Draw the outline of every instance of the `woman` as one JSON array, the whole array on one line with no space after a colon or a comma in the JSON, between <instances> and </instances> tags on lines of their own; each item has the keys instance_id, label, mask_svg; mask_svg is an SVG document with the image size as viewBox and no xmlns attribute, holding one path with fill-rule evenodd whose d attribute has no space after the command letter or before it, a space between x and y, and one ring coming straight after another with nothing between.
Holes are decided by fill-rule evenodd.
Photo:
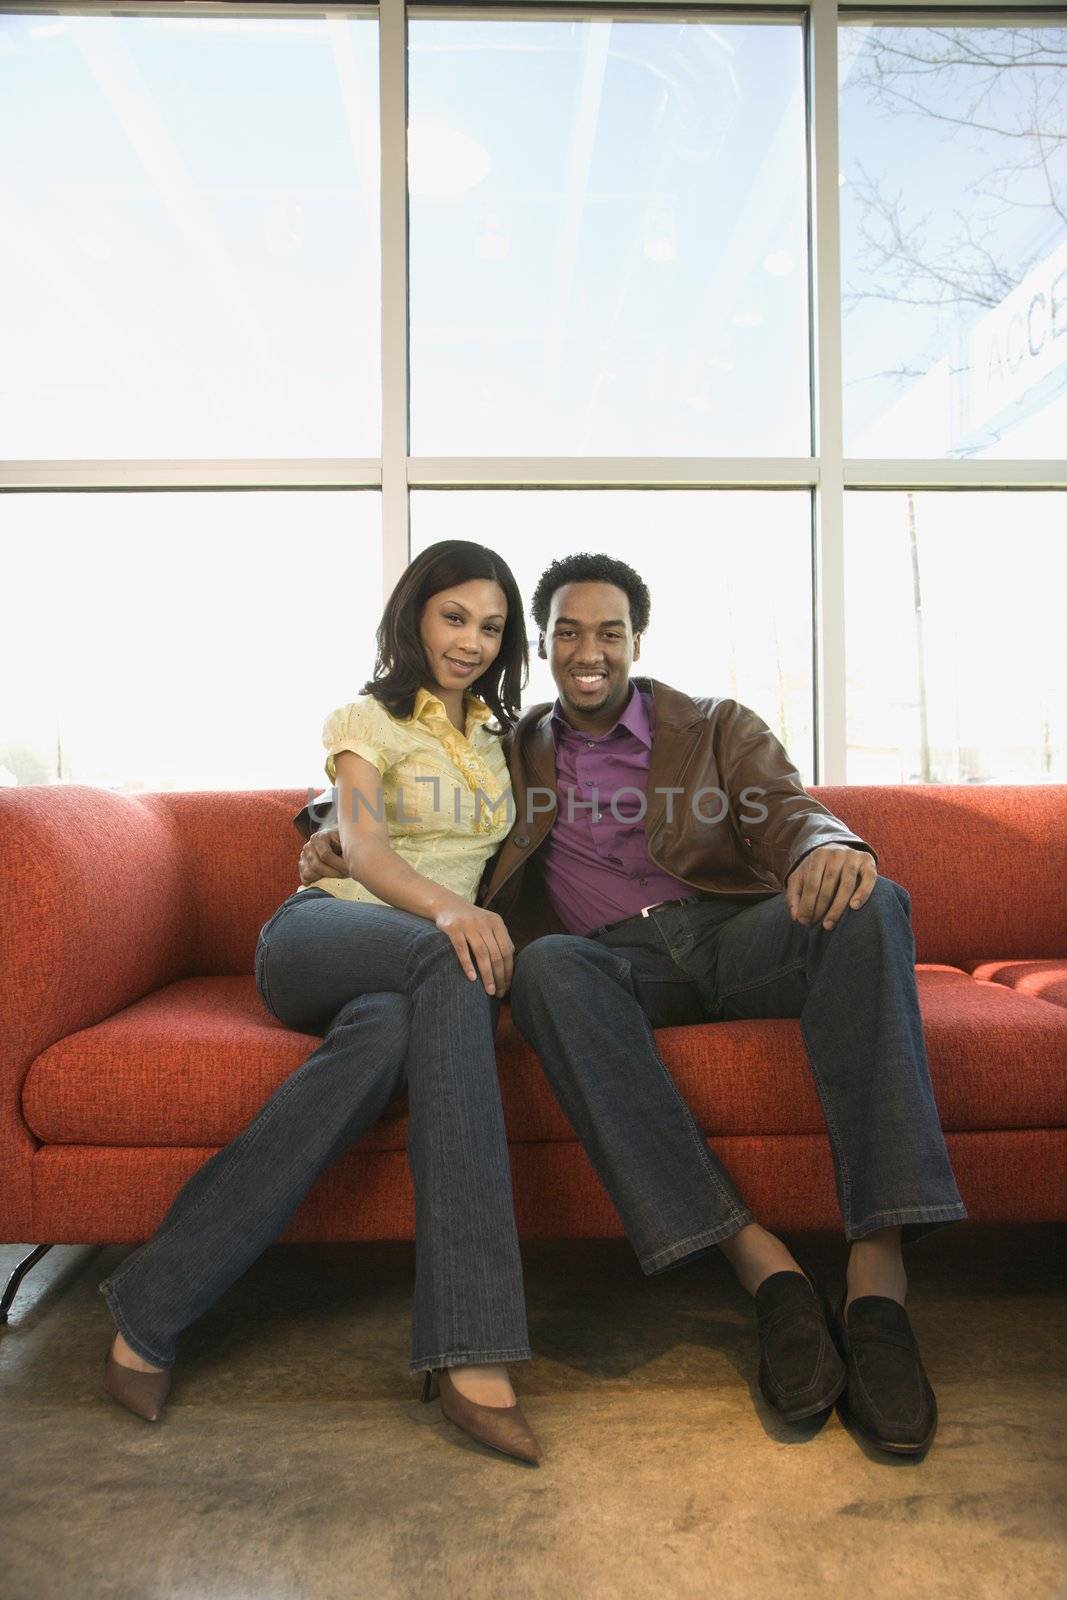
<instances>
[{"instance_id":1,"label":"woman","mask_svg":"<svg viewBox=\"0 0 1067 1600\"><path fill-rule=\"evenodd\" d=\"M423 552L408 568L386 606L378 632L378 660L361 698L331 714L324 727L327 775L336 783L342 851L350 876L292 894L260 931L255 963L257 987L267 1010L293 1029L324 1034L323 1044L275 1093L244 1132L188 1180L155 1234L100 1285L117 1325L104 1376L109 1394L148 1420L156 1420L169 1389L177 1333L206 1311L281 1231L319 1173L369 1128L405 1087L409 1098L408 1158L415 1186L417 1248L411 1369L426 1374L424 1400L436 1375L445 1415L483 1442L533 1463L541 1453L514 1397L505 1363L530 1357L493 1037L499 1001L510 983L513 947L501 918L473 905L484 866L510 828L511 794L500 732L515 720L528 664L523 609L512 572L493 551L465 541L444 541Z\"/></svg>"}]
</instances>

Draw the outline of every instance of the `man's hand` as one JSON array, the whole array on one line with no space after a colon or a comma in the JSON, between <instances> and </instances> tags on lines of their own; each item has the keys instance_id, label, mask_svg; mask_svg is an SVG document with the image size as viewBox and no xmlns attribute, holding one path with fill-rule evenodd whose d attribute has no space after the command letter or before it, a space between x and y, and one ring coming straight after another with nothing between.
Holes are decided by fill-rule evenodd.
<instances>
[{"instance_id":1,"label":"man's hand","mask_svg":"<svg viewBox=\"0 0 1067 1600\"><path fill-rule=\"evenodd\" d=\"M874 859L870 852L842 845L825 845L814 850L793 870L786 881L785 898L792 919L806 926L821 923L826 930L832 929L847 909L859 909L869 897L879 874Z\"/></svg>"},{"instance_id":2,"label":"man's hand","mask_svg":"<svg viewBox=\"0 0 1067 1600\"><path fill-rule=\"evenodd\" d=\"M341 843L339 831L334 829L312 835L303 848L299 860L299 875L302 885L311 886L324 877L346 878L350 876L348 868L341 853Z\"/></svg>"}]
</instances>

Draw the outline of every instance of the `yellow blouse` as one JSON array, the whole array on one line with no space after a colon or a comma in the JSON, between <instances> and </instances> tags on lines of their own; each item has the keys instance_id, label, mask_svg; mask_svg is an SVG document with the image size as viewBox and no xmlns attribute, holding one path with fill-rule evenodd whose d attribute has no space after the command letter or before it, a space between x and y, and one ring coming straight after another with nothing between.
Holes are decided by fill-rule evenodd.
<instances>
[{"instance_id":1,"label":"yellow blouse","mask_svg":"<svg viewBox=\"0 0 1067 1600\"><path fill-rule=\"evenodd\" d=\"M440 698L420 687L410 719L396 719L372 696L364 696L328 715L323 728L327 777L336 783L335 756L350 750L374 765L382 779L382 798L390 845L415 870L473 903L485 864L508 833L513 818L510 778L500 738L485 727L493 713L482 701L467 695L465 732L452 726ZM323 878L314 886L349 901L384 903L354 879Z\"/></svg>"}]
</instances>

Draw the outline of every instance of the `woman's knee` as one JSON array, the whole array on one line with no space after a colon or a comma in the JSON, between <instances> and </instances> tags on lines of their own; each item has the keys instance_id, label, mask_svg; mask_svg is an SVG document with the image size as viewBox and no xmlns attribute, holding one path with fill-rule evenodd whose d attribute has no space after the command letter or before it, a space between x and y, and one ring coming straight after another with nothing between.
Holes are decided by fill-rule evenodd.
<instances>
[{"instance_id":1,"label":"woman's knee","mask_svg":"<svg viewBox=\"0 0 1067 1600\"><path fill-rule=\"evenodd\" d=\"M407 974L413 998L440 1004L442 997L457 998L462 1003L479 1009L497 1001L487 993L476 960L471 959L475 976L471 979L451 938L429 922L415 935Z\"/></svg>"},{"instance_id":2,"label":"woman's knee","mask_svg":"<svg viewBox=\"0 0 1067 1600\"><path fill-rule=\"evenodd\" d=\"M450 937L427 918L419 918L420 925L412 930L410 948L415 961L435 965L447 966L446 957L450 958L457 971L461 971L458 955Z\"/></svg>"}]
</instances>

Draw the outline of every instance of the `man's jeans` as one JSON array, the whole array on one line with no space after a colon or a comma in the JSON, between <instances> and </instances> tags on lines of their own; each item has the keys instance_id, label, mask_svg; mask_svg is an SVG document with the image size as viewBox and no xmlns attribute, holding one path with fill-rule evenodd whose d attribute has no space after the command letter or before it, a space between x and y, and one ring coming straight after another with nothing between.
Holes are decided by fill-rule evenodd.
<instances>
[{"instance_id":1,"label":"man's jeans","mask_svg":"<svg viewBox=\"0 0 1067 1600\"><path fill-rule=\"evenodd\" d=\"M350 902L311 888L290 897L261 930L255 961L257 987L267 1010L292 1029L326 1035L320 1048L275 1092L244 1131L193 1175L176 1198L153 1238L132 1253L100 1287L118 1327L133 1350L155 1365L172 1366L178 1333L207 1310L281 1232L318 1175L372 1125L406 1086L410 1112L407 1152L415 1187L417 1252L411 1371L447 1366L500 1363L530 1358L521 1269L493 1038L498 1008L479 982L466 979L449 938L426 919L390 907Z\"/></svg>"},{"instance_id":2,"label":"man's jeans","mask_svg":"<svg viewBox=\"0 0 1067 1600\"><path fill-rule=\"evenodd\" d=\"M900 1223L905 1241L966 1215L951 1170L932 1093L916 992L909 895L898 883L879 877L866 904L845 913L832 931L792 921L782 893L743 907L727 896L663 909L587 936L551 935L532 942L517 957L511 995L513 1021L538 1054L554 1092L611 1196L645 1272L655 1272L725 1239L753 1220L724 1168L711 1151L655 1048L652 1027L747 1018L798 1017L829 1134L847 1239Z\"/></svg>"}]
</instances>

